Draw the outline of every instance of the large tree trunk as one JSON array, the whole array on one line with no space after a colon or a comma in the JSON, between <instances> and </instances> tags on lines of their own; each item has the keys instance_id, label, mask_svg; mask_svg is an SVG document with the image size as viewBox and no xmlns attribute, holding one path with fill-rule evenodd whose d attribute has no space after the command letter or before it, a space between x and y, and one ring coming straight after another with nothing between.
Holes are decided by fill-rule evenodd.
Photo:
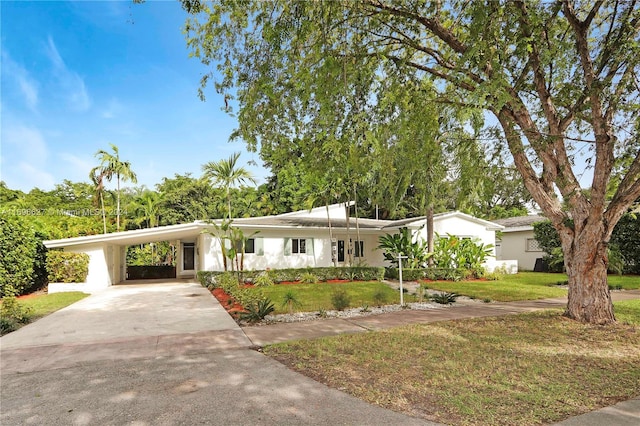
<instances>
[{"instance_id":1,"label":"large tree trunk","mask_svg":"<svg viewBox=\"0 0 640 426\"><path fill-rule=\"evenodd\" d=\"M560 234L562 240L566 270L568 275L569 286L567 307L565 313L567 317L583 322L594 324L607 324L615 321L611 297L608 285L607 274L608 263L606 242L609 238L600 220L600 224L596 222L587 223L580 231L573 232L569 229L561 229Z\"/></svg>"}]
</instances>

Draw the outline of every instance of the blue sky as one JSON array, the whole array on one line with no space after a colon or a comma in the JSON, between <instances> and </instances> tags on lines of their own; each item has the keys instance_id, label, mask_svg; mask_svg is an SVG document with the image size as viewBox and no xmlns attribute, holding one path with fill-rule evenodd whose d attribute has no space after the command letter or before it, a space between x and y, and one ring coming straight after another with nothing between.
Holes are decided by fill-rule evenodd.
<instances>
[{"instance_id":1,"label":"blue sky","mask_svg":"<svg viewBox=\"0 0 640 426\"><path fill-rule=\"evenodd\" d=\"M0 177L10 188L28 191L34 187L49 190L65 179L87 182L89 170L96 165L95 152L114 143L120 148L121 159L130 161L140 184L153 188L162 178L189 172L199 177L203 163L229 157L233 152L242 151L241 163L245 165L251 160L259 162L258 153L247 153L243 142L228 143L228 137L237 124L235 119L222 111L223 99L212 89L207 90L207 101L203 102L196 96L201 75L207 71L199 61L189 57L182 30L186 15L177 1L151 1L137 6L127 1L93 2L11 2L2 0L0 4L1 24L1 78ZM269 173L262 168L246 165L261 181Z\"/></svg>"}]
</instances>

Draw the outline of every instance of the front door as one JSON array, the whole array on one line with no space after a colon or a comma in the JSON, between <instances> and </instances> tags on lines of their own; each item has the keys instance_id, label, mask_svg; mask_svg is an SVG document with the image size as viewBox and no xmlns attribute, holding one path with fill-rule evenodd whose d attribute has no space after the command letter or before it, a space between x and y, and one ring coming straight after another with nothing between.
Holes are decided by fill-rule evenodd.
<instances>
[{"instance_id":1,"label":"front door","mask_svg":"<svg viewBox=\"0 0 640 426\"><path fill-rule=\"evenodd\" d=\"M338 249L337 247L338 255L338 262L344 262L345 260L345 244L344 240L338 240Z\"/></svg>"},{"instance_id":2,"label":"front door","mask_svg":"<svg viewBox=\"0 0 640 426\"><path fill-rule=\"evenodd\" d=\"M195 268L195 243L183 243L183 271L193 271Z\"/></svg>"}]
</instances>

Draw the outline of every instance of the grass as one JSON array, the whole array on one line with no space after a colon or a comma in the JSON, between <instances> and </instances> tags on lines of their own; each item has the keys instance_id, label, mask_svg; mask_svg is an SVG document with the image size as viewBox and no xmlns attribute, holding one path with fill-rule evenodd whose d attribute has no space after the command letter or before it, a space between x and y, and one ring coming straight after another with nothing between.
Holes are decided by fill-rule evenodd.
<instances>
[{"instance_id":1,"label":"grass","mask_svg":"<svg viewBox=\"0 0 640 426\"><path fill-rule=\"evenodd\" d=\"M565 318L556 310L503 317L473 319L407 326L378 332L337 336L313 340L292 342L265 347L264 352L296 370L334 388L338 388L371 403L428 420L459 425L529 425L554 422L637 396L640 392L640 328L619 323L606 327L585 325Z\"/></svg>"},{"instance_id":2,"label":"grass","mask_svg":"<svg viewBox=\"0 0 640 426\"><path fill-rule=\"evenodd\" d=\"M555 284L566 282L567 278L566 274L556 273L521 272L513 275L505 275L496 281L462 281L456 282L446 281L428 282L427 286L431 289L456 293L481 300L488 299L502 302L562 297L567 295L567 290L559 287ZM617 285L626 290L636 289L640 288L640 276L625 276L609 275L609 285Z\"/></svg>"},{"instance_id":3,"label":"grass","mask_svg":"<svg viewBox=\"0 0 640 426\"><path fill-rule=\"evenodd\" d=\"M399 292L380 282L352 282L348 283L331 283L299 284L289 285L285 284L266 287L260 287L261 292L273 302L276 308L274 314L288 313L288 308L281 306L287 292L291 292L300 303L294 311L307 312L317 311L321 309L328 310L334 309L331 299L333 292L338 289L344 289L350 298L352 307L371 306L376 306L374 295L379 292L385 295L387 304L399 304ZM405 302L412 301L414 298L405 294Z\"/></svg>"},{"instance_id":4,"label":"grass","mask_svg":"<svg viewBox=\"0 0 640 426\"><path fill-rule=\"evenodd\" d=\"M618 322L640 326L640 299L634 299L636 300L631 300L614 302L614 313Z\"/></svg>"},{"instance_id":5,"label":"grass","mask_svg":"<svg viewBox=\"0 0 640 426\"><path fill-rule=\"evenodd\" d=\"M456 293L481 300L487 299L503 302L561 297L566 296L567 290L554 286L557 282L566 280L566 275L560 274L523 272L516 274L503 276L497 281L461 281L457 282L447 281L427 282L429 288L437 290Z\"/></svg>"},{"instance_id":6,"label":"grass","mask_svg":"<svg viewBox=\"0 0 640 426\"><path fill-rule=\"evenodd\" d=\"M640 289L640 276L635 276L627 275L623 276L615 275L608 275L608 281L610 285L616 285L620 287L625 290L629 290Z\"/></svg>"},{"instance_id":7,"label":"grass","mask_svg":"<svg viewBox=\"0 0 640 426\"><path fill-rule=\"evenodd\" d=\"M31 320L33 321L61 309L78 301L88 296L88 294L80 292L62 292L59 293L40 295L19 299L20 304L24 306L32 309Z\"/></svg>"}]
</instances>

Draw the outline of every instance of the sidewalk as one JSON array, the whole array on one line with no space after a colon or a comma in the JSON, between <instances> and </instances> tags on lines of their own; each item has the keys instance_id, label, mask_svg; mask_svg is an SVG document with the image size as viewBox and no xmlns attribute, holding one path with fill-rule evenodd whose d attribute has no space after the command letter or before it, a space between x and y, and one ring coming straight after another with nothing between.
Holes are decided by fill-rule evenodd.
<instances>
[{"instance_id":1,"label":"sidewalk","mask_svg":"<svg viewBox=\"0 0 640 426\"><path fill-rule=\"evenodd\" d=\"M483 303L479 301L470 301L460 302L448 307L425 310L406 310L374 315L340 318L320 319L313 321L307 321L243 327L244 332L254 345L259 346L284 342L289 340L308 339L347 333L356 333L381 330L404 325L473 318L500 316L549 309L563 309L566 305L566 298L554 298L528 301ZM640 299L640 290L612 292L613 301Z\"/></svg>"}]
</instances>

